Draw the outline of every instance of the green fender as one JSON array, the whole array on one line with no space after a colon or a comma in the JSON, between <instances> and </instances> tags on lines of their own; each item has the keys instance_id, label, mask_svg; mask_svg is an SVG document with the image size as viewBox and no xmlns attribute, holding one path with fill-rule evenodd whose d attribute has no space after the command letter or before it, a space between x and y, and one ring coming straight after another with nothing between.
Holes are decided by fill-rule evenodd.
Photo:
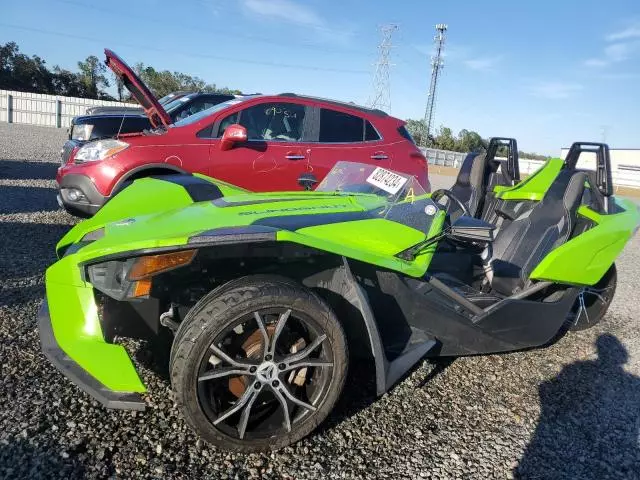
<instances>
[{"instance_id":1,"label":"green fender","mask_svg":"<svg viewBox=\"0 0 640 480\"><path fill-rule=\"evenodd\" d=\"M531 279L578 285L594 285L601 279L613 263L635 231L629 225L637 225L640 221L640 215L637 207L632 201L615 199L621 211L614 214L600 214L585 206L581 206L578 210L578 214L588 218L594 222L595 226L550 252L537 266L530 275Z\"/></svg>"}]
</instances>

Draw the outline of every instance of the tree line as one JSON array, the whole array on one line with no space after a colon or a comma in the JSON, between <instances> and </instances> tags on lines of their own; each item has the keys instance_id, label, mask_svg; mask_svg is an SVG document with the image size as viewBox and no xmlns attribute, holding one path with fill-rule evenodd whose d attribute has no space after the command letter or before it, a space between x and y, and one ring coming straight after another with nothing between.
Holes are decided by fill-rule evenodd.
<instances>
[{"instance_id":1,"label":"tree line","mask_svg":"<svg viewBox=\"0 0 640 480\"><path fill-rule=\"evenodd\" d=\"M489 140L484 138L476 132L463 129L455 136L451 128L440 126L438 130L434 134L429 137L427 144L432 148L460 152L469 152L483 150L487 148ZM418 145L423 145L422 138L424 134L424 120L418 120L408 119L406 127ZM519 157L540 160L545 160L550 157L538 154L519 151ZM497 154L499 156L506 156L507 151L505 147L499 147Z\"/></svg>"},{"instance_id":2,"label":"tree line","mask_svg":"<svg viewBox=\"0 0 640 480\"><path fill-rule=\"evenodd\" d=\"M21 52L16 42L0 43L0 89L66 96L108 100L130 100L130 96L117 77L110 72L102 61L93 55L77 63L77 72L61 68L57 65L49 68L45 60L36 55L29 56ZM178 90L230 93L242 93L228 88L219 88L214 84L208 83L199 77L169 70L159 71L150 66L139 63L134 66L134 70L158 98ZM115 86L117 99L106 91L111 85Z\"/></svg>"}]
</instances>

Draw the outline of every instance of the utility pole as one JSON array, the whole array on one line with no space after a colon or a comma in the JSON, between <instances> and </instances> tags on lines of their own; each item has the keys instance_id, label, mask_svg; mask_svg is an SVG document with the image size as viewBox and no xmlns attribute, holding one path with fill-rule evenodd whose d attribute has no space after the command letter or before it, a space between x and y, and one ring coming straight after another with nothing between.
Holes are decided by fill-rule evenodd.
<instances>
[{"instance_id":1,"label":"utility pole","mask_svg":"<svg viewBox=\"0 0 640 480\"><path fill-rule=\"evenodd\" d=\"M440 73L444 66L444 62L442 58L445 40L445 33L447 30L447 24L437 24L435 28L437 33L434 39L436 48L436 52L432 59L432 71L426 109L425 111L423 132L421 140L422 146L427 147L429 143L429 139L432 130L437 84L439 79Z\"/></svg>"},{"instance_id":2,"label":"utility pole","mask_svg":"<svg viewBox=\"0 0 640 480\"><path fill-rule=\"evenodd\" d=\"M388 24L380 27L382 35L382 43L378 46L379 52L378 60L375 65L376 66L374 78L374 92L372 97L368 103L371 108L376 108L390 113L391 104L390 95L390 52L392 45L391 40L393 32L398 29L398 25L394 24Z\"/></svg>"}]
</instances>

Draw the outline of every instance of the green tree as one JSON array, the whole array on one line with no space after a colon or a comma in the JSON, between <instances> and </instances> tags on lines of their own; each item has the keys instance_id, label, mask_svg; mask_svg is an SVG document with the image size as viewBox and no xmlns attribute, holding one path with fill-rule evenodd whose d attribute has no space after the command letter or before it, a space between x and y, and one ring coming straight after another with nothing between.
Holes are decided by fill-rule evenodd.
<instances>
[{"instance_id":1,"label":"green tree","mask_svg":"<svg viewBox=\"0 0 640 480\"><path fill-rule=\"evenodd\" d=\"M83 83L80 79L77 73L55 66L53 72L53 89L55 94L64 96L81 97L87 97L88 93Z\"/></svg>"},{"instance_id":2,"label":"green tree","mask_svg":"<svg viewBox=\"0 0 640 480\"><path fill-rule=\"evenodd\" d=\"M424 121L422 120L407 119L405 127L412 137L417 145L422 145L422 137L424 133Z\"/></svg>"},{"instance_id":3,"label":"green tree","mask_svg":"<svg viewBox=\"0 0 640 480\"><path fill-rule=\"evenodd\" d=\"M53 76L46 66L44 60L37 56L28 57L27 55L20 53L18 45L14 42L10 42L0 46L0 88L14 90L32 91L44 93L54 93L52 84Z\"/></svg>"},{"instance_id":4,"label":"green tree","mask_svg":"<svg viewBox=\"0 0 640 480\"><path fill-rule=\"evenodd\" d=\"M455 150L461 152L469 152L482 150L486 148L486 143L478 133L474 131L469 131L464 129L459 132L457 140Z\"/></svg>"},{"instance_id":5,"label":"green tree","mask_svg":"<svg viewBox=\"0 0 640 480\"><path fill-rule=\"evenodd\" d=\"M80 81L84 84L88 96L95 98L100 98L104 95L101 89L110 86L109 82L105 74L106 72L106 67L97 57L92 55L86 58L85 61L78 62L79 74Z\"/></svg>"},{"instance_id":6,"label":"green tree","mask_svg":"<svg viewBox=\"0 0 640 480\"><path fill-rule=\"evenodd\" d=\"M144 65L143 63L137 63L134 67L135 71L141 79L149 88L156 97L161 97L175 91L185 90L188 91L200 91L218 93L229 93L240 94L240 90L232 90L228 88L219 88L214 84L208 83L199 77L186 74L179 72L171 72L167 70L161 71L157 71L153 67Z\"/></svg>"},{"instance_id":7,"label":"green tree","mask_svg":"<svg viewBox=\"0 0 640 480\"><path fill-rule=\"evenodd\" d=\"M112 73L113 81L115 85L116 88L117 98L119 101L124 101L128 95L125 94L126 90L122 81L119 76L114 73Z\"/></svg>"},{"instance_id":8,"label":"green tree","mask_svg":"<svg viewBox=\"0 0 640 480\"><path fill-rule=\"evenodd\" d=\"M433 144L434 148L453 151L456 150L456 141L450 128L442 126L440 126L437 133L434 138Z\"/></svg>"}]
</instances>

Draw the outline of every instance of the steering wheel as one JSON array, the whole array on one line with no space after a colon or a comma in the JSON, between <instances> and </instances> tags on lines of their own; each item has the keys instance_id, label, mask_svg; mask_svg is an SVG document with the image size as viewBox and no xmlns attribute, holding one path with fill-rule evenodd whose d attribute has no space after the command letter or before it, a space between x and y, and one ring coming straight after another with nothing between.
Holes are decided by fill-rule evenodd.
<instances>
[{"instance_id":1,"label":"steering wheel","mask_svg":"<svg viewBox=\"0 0 640 480\"><path fill-rule=\"evenodd\" d=\"M432 192L431 197L434 202L438 202L441 198L446 197L457 205L463 213L462 214L466 216L471 216L468 207L449 190L447 189L439 189Z\"/></svg>"}]
</instances>

